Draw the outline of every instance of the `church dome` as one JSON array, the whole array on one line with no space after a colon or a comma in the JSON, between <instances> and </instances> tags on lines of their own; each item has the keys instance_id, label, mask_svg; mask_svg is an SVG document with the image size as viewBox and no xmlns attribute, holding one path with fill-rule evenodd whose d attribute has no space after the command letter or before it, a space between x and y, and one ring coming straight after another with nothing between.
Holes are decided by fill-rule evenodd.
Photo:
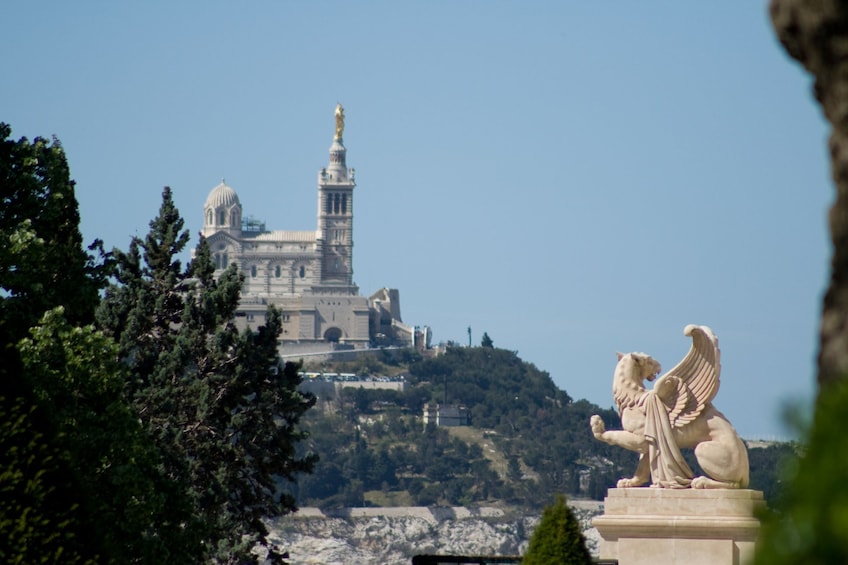
<instances>
[{"instance_id":1,"label":"church dome","mask_svg":"<svg viewBox=\"0 0 848 565\"><path fill-rule=\"evenodd\" d=\"M209 195L205 204L204 208L216 208L223 207L228 208L234 205L239 205L240 203L236 192L222 181L220 184L213 188Z\"/></svg>"}]
</instances>

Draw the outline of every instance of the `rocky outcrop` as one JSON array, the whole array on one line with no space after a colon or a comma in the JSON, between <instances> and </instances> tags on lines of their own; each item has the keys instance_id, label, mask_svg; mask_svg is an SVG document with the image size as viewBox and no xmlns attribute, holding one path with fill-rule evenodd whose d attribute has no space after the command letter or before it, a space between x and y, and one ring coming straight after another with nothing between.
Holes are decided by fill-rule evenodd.
<instances>
[{"instance_id":1,"label":"rocky outcrop","mask_svg":"<svg viewBox=\"0 0 848 565\"><path fill-rule=\"evenodd\" d=\"M497 508L410 508L355 508L332 511L304 508L297 513L269 523L272 541L288 551L292 565L319 564L352 564L409 565L413 556L421 554L486 555L520 555L525 552L529 538L539 521L539 515L526 515L516 509L504 510ZM591 519L602 512L601 503L594 501L573 501L570 506L583 527L590 551L597 555L598 534L591 526Z\"/></svg>"}]
</instances>

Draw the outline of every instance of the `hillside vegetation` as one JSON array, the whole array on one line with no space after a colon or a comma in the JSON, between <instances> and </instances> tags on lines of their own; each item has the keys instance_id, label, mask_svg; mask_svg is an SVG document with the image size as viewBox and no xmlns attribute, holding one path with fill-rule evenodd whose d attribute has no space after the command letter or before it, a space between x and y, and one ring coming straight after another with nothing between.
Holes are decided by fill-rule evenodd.
<instances>
[{"instance_id":1,"label":"hillside vegetation","mask_svg":"<svg viewBox=\"0 0 848 565\"><path fill-rule=\"evenodd\" d=\"M408 384L405 392L362 389L351 383L338 398L326 399L308 413L304 423L311 435L305 447L321 457L312 475L302 477L293 492L301 506L333 507L337 506L450 505L470 506L508 504L539 509L553 501L557 493L600 500L619 477L631 475L636 463L636 455L593 439L588 423L591 414L600 414L610 429L621 427L616 413L583 400L575 400L554 384L549 374L520 359L516 352L490 347L449 347L444 355L425 359L412 352L386 352L365 356L358 361L309 368L333 372L393 376L404 374ZM751 451L753 488L763 489L770 498L777 495L779 461L793 450L785 444ZM468 407L472 425L450 428L423 425L422 413L425 402L453 403Z\"/></svg>"}]
</instances>

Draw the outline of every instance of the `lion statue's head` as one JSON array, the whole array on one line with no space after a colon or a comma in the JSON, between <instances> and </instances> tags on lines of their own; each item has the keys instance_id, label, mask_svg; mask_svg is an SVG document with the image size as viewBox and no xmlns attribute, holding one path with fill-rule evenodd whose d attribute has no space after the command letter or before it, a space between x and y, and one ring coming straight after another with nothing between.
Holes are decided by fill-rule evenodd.
<instances>
[{"instance_id":1,"label":"lion statue's head","mask_svg":"<svg viewBox=\"0 0 848 565\"><path fill-rule=\"evenodd\" d=\"M613 395L619 411L637 404L639 396L646 390L643 383L644 380L653 381L661 371L661 364L646 353L634 352L626 354L617 353L618 360L613 381Z\"/></svg>"}]
</instances>

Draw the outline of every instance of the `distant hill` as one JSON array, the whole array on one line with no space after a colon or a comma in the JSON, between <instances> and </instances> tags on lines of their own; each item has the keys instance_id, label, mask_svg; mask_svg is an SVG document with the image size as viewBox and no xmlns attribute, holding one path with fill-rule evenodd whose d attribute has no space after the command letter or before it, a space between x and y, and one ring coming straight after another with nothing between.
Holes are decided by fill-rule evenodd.
<instances>
[{"instance_id":1,"label":"distant hill","mask_svg":"<svg viewBox=\"0 0 848 565\"><path fill-rule=\"evenodd\" d=\"M591 414L600 414L609 429L621 428L618 416L613 409L603 409L585 400L575 400L554 384L549 374L520 359L515 352L491 347L449 347L441 357L423 358L412 350L388 351L366 355L353 362L308 367L304 370L382 377L404 376L406 391L360 389L356 382L344 383L336 397L323 397L304 422L312 435L303 447L318 453L321 459L312 475L302 476L292 490L300 506L333 507L374 506L483 506L514 505L537 509L552 502L556 493L565 493L570 497L600 500L618 478L632 474L637 455L594 440L588 425ZM751 449L752 487L766 492L767 499L779 494L778 462L794 450L790 444L776 444L763 449ZM470 426L448 428L422 424L424 403L445 402L466 406L470 415Z\"/></svg>"}]
</instances>

